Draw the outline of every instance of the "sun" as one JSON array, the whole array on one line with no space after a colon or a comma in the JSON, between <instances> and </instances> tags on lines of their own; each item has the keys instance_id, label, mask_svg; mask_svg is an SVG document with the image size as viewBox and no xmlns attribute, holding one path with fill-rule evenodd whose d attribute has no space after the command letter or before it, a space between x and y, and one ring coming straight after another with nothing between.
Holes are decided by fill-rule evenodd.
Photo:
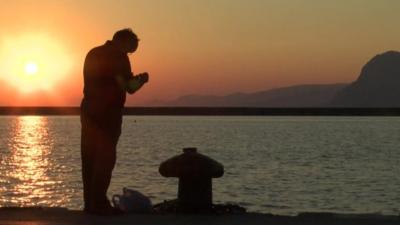
<instances>
[{"instance_id":1,"label":"sun","mask_svg":"<svg viewBox=\"0 0 400 225\"><path fill-rule=\"evenodd\" d=\"M33 75L37 74L38 70L38 65L36 63L32 62L29 62L25 64L25 73L28 75Z\"/></svg>"},{"instance_id":2,"label":"sun","mask_svg":"<svg viewBox=\"0 0 400 225\"><path fill-rule=\"evenodd\" d=\"M28 93L42 91L51 93L60 83L70 73L72 66L72 62L71 55L59 40L47 34L31 34L16 36L9 36L9 38L3 38L0 43L0 79L12 86L21 93Z\"/></svg>"}]
</instances>

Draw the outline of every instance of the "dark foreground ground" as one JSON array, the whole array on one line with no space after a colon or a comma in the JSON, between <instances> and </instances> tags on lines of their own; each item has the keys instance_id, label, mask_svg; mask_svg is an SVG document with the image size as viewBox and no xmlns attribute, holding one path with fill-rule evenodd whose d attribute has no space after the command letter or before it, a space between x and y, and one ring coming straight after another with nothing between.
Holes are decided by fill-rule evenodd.
<instances>
[{"instance_id":1,"label":"dark foreground ground","mask_svg":"<svg viewBox=\"0 0 400 225\"><path fill-rule=\"evenodd\" d=\"M341 214L319 213L304 213L297 216L281 216L268 214L248 213L243 214L207 215L187 215L165 214L133 214L109 217L84 215L81 211L74 211L61 208L0 208L0 225L53 225L57 224L64 225L73 225L77 224L90 225L126 225L130 224L145 225L165 224L178 225L195 225L199 224L212 225L233 225L237 224L246 225L264 224L279 225L293 224L300 225L354 225L391 224L396 225L400 225L400 216L385 216L369 214Z\"/></svg>"}]
</instances>

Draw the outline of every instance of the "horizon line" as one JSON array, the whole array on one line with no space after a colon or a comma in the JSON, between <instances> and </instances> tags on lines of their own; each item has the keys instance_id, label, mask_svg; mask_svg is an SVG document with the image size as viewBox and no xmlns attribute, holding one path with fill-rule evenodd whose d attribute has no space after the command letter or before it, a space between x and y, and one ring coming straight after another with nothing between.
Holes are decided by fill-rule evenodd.
<instances>
[{"instance_id":1,"label":"horizon line","mask_svg":"<svg viewBox=\"0 0 400 225\"><path fill-rule=\"evenodd\" d=\"M211 107L213 106L207 107L201 106L197 107L189 106L181 106L177 107L173 106L128 106L123 108L123 115L132 115L177 116L400 116L400 107L385 107L387 108L367 107ZM46 115L80 115L80 106L0 106L0 115Z\"/></svg>"}]
</instances>

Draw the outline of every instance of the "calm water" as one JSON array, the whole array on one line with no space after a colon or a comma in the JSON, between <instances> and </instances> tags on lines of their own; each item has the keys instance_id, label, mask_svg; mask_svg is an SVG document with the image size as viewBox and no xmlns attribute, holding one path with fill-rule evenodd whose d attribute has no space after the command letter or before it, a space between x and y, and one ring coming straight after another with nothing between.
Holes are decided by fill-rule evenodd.
<instances>
[{"instance_id":1,"label":"calm water","mask_svg":"<svg viewBox=\"0 0 400 225\"><path fill-rule=\"evenodd\" d=\"M161 177L158 172L159 164L173 155L180 154L183 147L195 146L201 151L225 165L225 174L222 178L214 180L214 201L219 203L234 202L246 207L249 211L291 214L306 211L327 211L334 212L400 214L400 118L396 117L143 117L129 116L124 118L123 134L118 145L118 160L108 195L121 192L122 187L127 186L140 191L151 197L153 204L176 197L177 179ZM82 187L80 175L80 125L78 117L19 117L0 117L0 206L60 206L75 209L82 208Z\"/></svg>"}]
</instances>

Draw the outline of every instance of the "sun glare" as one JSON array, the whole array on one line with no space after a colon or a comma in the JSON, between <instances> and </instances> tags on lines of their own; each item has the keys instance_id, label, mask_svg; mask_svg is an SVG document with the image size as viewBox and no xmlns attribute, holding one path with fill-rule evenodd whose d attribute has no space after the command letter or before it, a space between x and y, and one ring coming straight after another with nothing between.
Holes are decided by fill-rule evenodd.
<instances>
[{"instance_id":1,"label":"sun glare","mask_svg":"<svg viewBox=\"0 0 400 225\"><path fill-rule=\"evenodd\" d=\"M70 72L72 65L72 60L62 44L55 39L48 35L42 34L25 34L27 35L5 39L4 38L0 50L0 78L16 88L18 90L23 93L27 93L35 91L44 91L51 92L66 75Z\"/></svg>"},{"instance_id":2,"label":"sun glare","mask_svg":"<svg viewBox=\"0 0 400 225\"><path fill-rule=\"evenodd\" d=\"M38 71L38 67L36 63L30 62L26 64L25 67L25 71L27 75L35 75Z\"/></svg>"}]
</instances>

